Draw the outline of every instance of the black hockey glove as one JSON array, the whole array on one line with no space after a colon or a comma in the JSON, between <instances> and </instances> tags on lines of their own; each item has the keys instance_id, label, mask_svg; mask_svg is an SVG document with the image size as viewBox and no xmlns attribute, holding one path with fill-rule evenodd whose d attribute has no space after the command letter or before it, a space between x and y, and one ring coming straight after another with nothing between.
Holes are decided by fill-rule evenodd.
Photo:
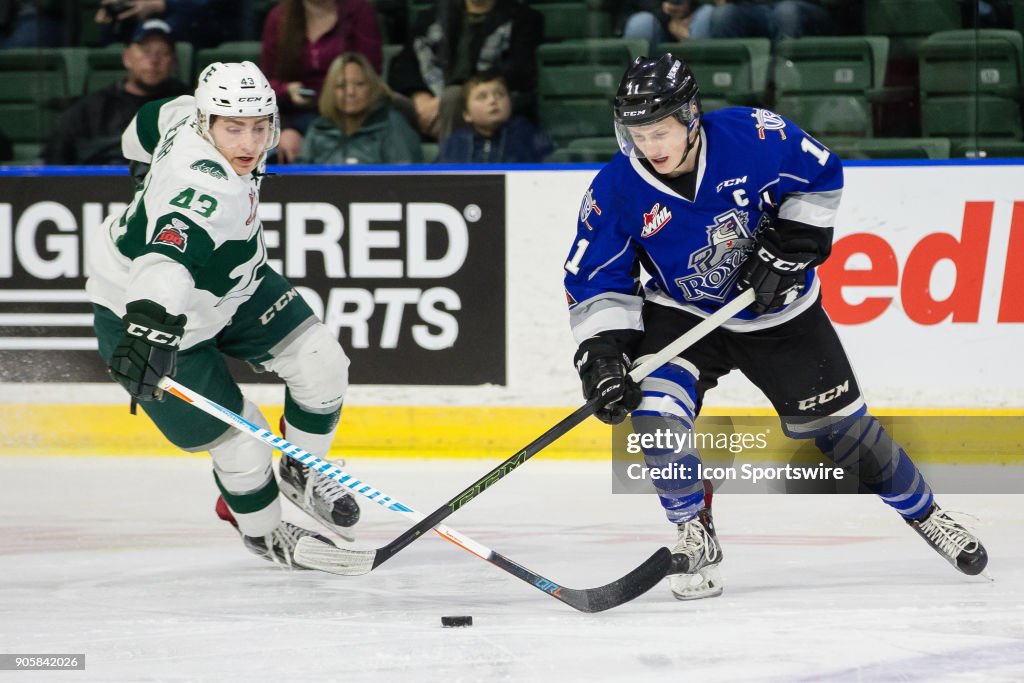
<instances>
[{"instance_id":1,"label":"black hockey glove","mask_svg":"<svg viewBox=\"0 0 1024 683\"><path fill-rule=\"evenodd\" d=\"M575 364L582 381L584 396L588 401L596 396L601 396L602 404L594 413L602 422L612 425L619 424L625 419L626 415L638 406L642 397L641 389L628 375L630 359L614 342L599 335L586 340L580 346L575 356Z\"/></svg>"},{"instance_id":2,"label":"black hockey glove","mask_svg":"<svg viewBox=\"0 0 1024 683\"><path fill-rule=\"evenodd\" d=\"M767 229L757 236L753 251L741 267L737 283L738 290L742 291L751 288L755 291L755 302L749 307L754 313L761 314L776 311L796 300L804 288L806 269L817 259L815 254L803 252L787 253L782 250L779 235L774 229Z\"/></svg>"},{"instance_id":3,"label":"black hockey glove","mask_svg":"<svg viewBox=\"0 0 1024 683\"><path fill-rule=\"evenodd\" d=\"M113 378L118 382L138 401L163 400L163 394L155 384L164 376L173 377L176 367L176 355L184 330L186 315L170 316L164 307L150 300L140 300L126 304L126 314L123 319L125 330L112 355L109 370Z\"/></svg>"}]
</instances>

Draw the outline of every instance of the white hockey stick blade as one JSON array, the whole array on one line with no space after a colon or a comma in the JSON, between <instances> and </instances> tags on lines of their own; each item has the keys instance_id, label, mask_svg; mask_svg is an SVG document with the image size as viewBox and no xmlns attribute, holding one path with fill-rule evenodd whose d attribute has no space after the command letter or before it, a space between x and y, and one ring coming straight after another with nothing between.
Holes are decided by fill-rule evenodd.
<instances>
[{"instance_id":1,"label":"white hockey stick blade","mask_svg":"<svg viewBox=\"0 0 1024 683\"><path fill-rule=\"evenodd\" d=\"M295 559L298 563L308 567L329 573L346 576L357 576L369 573L373 567L373 562L376 550L355 550L335 547L309 536L305 536L299 539L294 552Z\"/></svg>"}]
</instances>

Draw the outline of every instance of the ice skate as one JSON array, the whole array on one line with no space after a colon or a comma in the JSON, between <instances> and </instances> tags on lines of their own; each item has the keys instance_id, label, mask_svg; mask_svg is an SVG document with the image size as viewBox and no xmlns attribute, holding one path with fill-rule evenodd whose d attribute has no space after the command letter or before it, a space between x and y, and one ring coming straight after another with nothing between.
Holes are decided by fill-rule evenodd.
<instances>
[{"instance_id":1,"label":"ice skate","mask_svg":"<svg viewBox=\"0 0 1024 683\"><path fill-rule=\"evenodd\" d=\"M351 528L359 521L360 509L355 499L337 481L316 472L309 476L309 467L289 457L282 456L279 467L280 481L280 489L285 497L315 519L349 542L355 539ZM324 459L339 468L343 465L344 461Z\"/></svg>"},{"instance_id":2,"label":"ice skate","mask_svg":"<svg viewBox=\"0 0 1024 683\"><path fill-rule=\"evenodd\" d=\"M719 568L723 555L715 531L710 509L705 508L692 520L678 525L678 542L672 550L672 565L670 569L669 584L675 598L681 600L691 600L720 596L723 591L723 584Z\"/></svg>"},{"instance_id":3,"label":"ice skate","mask_svg":"<svg viewBox=\"0 0 1024 683\"><path fill-rule=\"evenodd\" d=\"M988 559L986 550L978 538L959 523L952 519L949 514L934 504L923 518L906 521L934 549L962 573L973 576L981 573L985 569Z\"/></svg>"},{"instance_id":4,"label":"ice skate","mask_svg":"<svg viewBox=\"0 0 1024 683\"><path fill-rule=\"evenodd\" d=\"M243 543L245 547L255 554L279 565L297 569L311 569L295 561L294 550L299 539L305 536L311 536L323 542L332 544L330 540L323 536L290 523L282 521L278 527L269 534L262 537L253 537L242 535Z\"/></svg>"},{"instance_id":5,"label":"ice skate","mask_svg":"<svg viewBox=\"0 0 1024 683\"><path fill-rule=\"evenodd\" d=\"M216 504L216 514L222 519L232 524L239 532L246 548L251 552L269 561L282 566L297 569L312 569L294 561L294 550L298 540L304 536L311 536L323 542L334 545L328 538L290 523L282 521L271 533L261 537L247 536L241 532L235 519L223 498L219 497Z\"/></svg>"}]
</instances>

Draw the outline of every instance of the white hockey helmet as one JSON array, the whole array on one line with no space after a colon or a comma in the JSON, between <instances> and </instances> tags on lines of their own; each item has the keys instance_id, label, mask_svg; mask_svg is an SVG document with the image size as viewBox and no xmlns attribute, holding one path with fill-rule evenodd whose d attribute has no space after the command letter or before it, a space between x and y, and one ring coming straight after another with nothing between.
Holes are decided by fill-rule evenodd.
<instances>
[{"instance_id":1,"label":"white hockey helmet","mask_svg":"<svg viewBox=\"0 0 1024 683\"><path fill-rule=\"evenodd\" d=\"M246 61L239 63L216 62L209 65L199 75L195 98L198 111L197 121L200 135L210 143L215 144L210 133L211 116L255 117L266 116L271 117L272 131L264 151L269 151L278 145L280 134L280 118L274 90L260 69L253 62Z\"/></svg>"}]
</instances>

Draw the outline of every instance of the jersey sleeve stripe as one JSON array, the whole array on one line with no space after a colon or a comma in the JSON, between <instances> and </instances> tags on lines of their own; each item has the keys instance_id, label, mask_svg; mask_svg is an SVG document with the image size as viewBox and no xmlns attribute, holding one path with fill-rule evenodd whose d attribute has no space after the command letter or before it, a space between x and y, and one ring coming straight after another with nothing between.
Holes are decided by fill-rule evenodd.
<instances>
[{"instance_id":1,"label":"jersey sleeve stripe","mask_svg":"<svg viewBox=\"0 0 1024 683\"><path fill-rule=\"evenodd\" d=\"M793 194L787 196L780 207L779 215L780 219L790 220L817 227L834 227L841 194L840 190L819 193Z\"/></svg>"},{"instance_id":2,"label":"jersey sleeve stripe","mask_svg":"<svg viewBox=\"0 0 1024 683\"><path fill-rule=\"evenodd\" d=\"M570 323L575 339L579 343L604 331L630 329L643 331L643 325L641 315L643 300L640 296L611 292L600 294L578 304L570 310Z\"/></svg>"}]
</instances>

